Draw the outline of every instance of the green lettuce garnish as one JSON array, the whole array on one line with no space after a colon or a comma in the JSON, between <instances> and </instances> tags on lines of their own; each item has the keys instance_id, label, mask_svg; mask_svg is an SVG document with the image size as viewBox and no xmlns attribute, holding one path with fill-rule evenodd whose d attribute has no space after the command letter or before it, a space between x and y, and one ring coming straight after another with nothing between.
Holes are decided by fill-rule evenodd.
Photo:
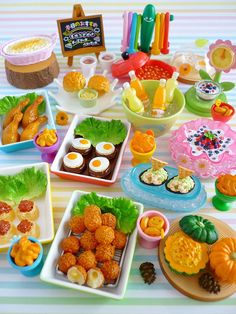
<instances>
[{"instance_id":1,"label":"green lettuce garnish","mask_svg":"<svg viewBox=\"0 0 236 314\"><path fill-rule=\"evenodd\" d=\"M87 118L84 120L76 127L74 131L75 135L79 135L90 140L93 145L95 145L102 141L110 142L114 144L115 145L122 143L126 137L127 133L127 130L125 126L122 122L121 120L117 120L105 121L96 119L92 117L93 118Z\"/></svg>"},{"instance_id":2,"label":"green lettuce garnish","mask_svg":"<svg viewBox=\"0 0 236 314\"><path fill-rule=\"evenodd\" d=\"M0 115L4 115L8 113L12 108L16 107L19 103L27 98L31 99L28 105L23 111L23 113L25 109L35 101L38 96L39 95L34 92L20 96L5 96L4 98L0 99ZM43 114L45 112L46 108L46 104L45 100L39 105L38 109L39 115Z\"/></svg>"},{"instance_id":3,"label":"green lettuce garnish","mask_svg":"<svg viewBox=\"0 0 236 314\"><path fill-rule=\"evenodd\" d=\"M135 229L137 220L139 213L134 203L130 200L126 198L121 197L117 198L108 198L99 196L94 192L82 195L79 200L73 208L72 211L72 215L83 215L85 207L91 205L95 205L99 207L103 213L111 213L116 216L117 222L117 229L125 233L131 233Z\"/></svg>"},{"instance_id":4,"label":"green lettuce garnish","mask_svg":"<svg viewBox=\"0 0 236 314\"><path fill-rule=\"evenodd\" d=\"M21 200L26 199L32 199L38 197L43 194L46 190L47 184L47 175L43 171L33 167L30 168L27 168L15 175L4 176L0 176L0 200L5 201L11 201L16 204L20 202Z\"/></svg>"}]
</instances>

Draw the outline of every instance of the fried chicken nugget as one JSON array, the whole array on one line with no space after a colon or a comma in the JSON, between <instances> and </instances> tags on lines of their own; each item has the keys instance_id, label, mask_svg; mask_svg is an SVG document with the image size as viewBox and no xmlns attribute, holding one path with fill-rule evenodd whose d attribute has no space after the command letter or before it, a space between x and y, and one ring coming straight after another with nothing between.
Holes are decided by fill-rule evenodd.
<instances>
[{"instance_id":1,"label":"fried chicken nugget","mask_svg":"<svg viewBox=\"0 0 236 314\"><path fill-rule=\"evenodd\" d=\"M97 246L98 244L95 238L95 234L87 230L86 230L82 236L81 235L80 242L81 246L85 251L88 250L94 250Z\"/></svg>"},{"instance_id":2,"label":"fried chicken nugget","mask_svg":"<svg viewBox=\"0 0 236 314\"><path fill-rule=\"evenodd\" d=\"M69 222L69 226L72 232L76 234L80 234L80 233L84 232L85 228L86 228L84 224L84 217L79 215L76 215L72 217L71 218Z\"/></svg>"},{"instance_id":3,"label":"fried chicken nugget","mask_svg":"<svg viewBox=\"0 0 236 314\"><path fill-rule=\"evenodd\" d=\"M84 252L80 254L77 260L78 264L85 268L86 270L87 271L92 268L95 268L97 264L97 262L94 253L90 250L86 251L84 251Z\"/></svg>"},{"instance_id":4,"label":"fried chicken nugget","mask_svg":"<svg viewBox=\"0 0 236 314\"><path fill-rule=\"evenodd\" d=\"M58 262L58 266L59 270L66 274L67 274L68 269L75 265L76 265L76 257L71 253L66 253L62 255L59 258Z\"/></svg>"},{"instance_id":5,"label":"fried chicken nugget","mask_svg":"<svg viewBox=\"0 0 236 314\"><path fill-rule=\"evenodd\" d=\"M95 238L99 243L104 244L111 244L115 237L114 232L114 231L111 227L105 226L101 226L96 230L95 234Z\"/></svg>"},{"instance_id":6,"label":"fried chicken nugget","mask_svg":"<svg viewBox=\"0 0 236 314\"><path fill-rule=\"evenodd\" d=\"M108 261L112 259L115 253L115 246L110 244L99 244L96 249L95 257L98 262L103 262Z\"/></svg>"},{"instance_id":7,"label":"fried chicken nugget","mask_svg":"<svg viewBox=\"0 0 236 314\"><path fill-rule=\"evenodd\" d=\"M84 215L91 214L97 214L101 215L101 210L98 206L94 205L90 205L86 207L85 207L84 211Z\"/></svg>"},{"instance_id":8,"label":"fried chicken nugget","mask_svg":"<svg viewBox=\"0 0 236 314\"><path fill-rule=\"evenodd\" d=\"M70 236L68 237L63 239L61 244L62 250L63 250L70 253L75 254L79 251L80 247L80 242L78 238L74 236Z\"/></svg>"},{"instance_id":9,"label":"fried chicken nugget","mask_svg":"<svg viewBox=\"0 0 236 314\"><path fill-rule=\"evenodd\" d=\"M115 238L112 243L115 247L117 249L122 249L124 248L126 244L127 238L126 234L123 233L123 232L116 230L114 230Z\"/></svg>"},{"instance_id":10,"label":"fried chicken nugget","mask_svg":"<svg viewBox=\"0 0 236 314\"><path fill-rule=\"evenodd\" d=\"M109 213L105 213L101 215L102 223L102 225L108 226L112 228L113 229L115 229L116 225L116 218L113 214Z\"/></svg>"},{"instance_id":11,"label":"fried chicken nugget","mask_svg":"<svg viewBox=\"0 0 236 314\"><path fill-rule=\"evenodd\" d=\"M109 283L110 283L117 279L119 275L120 271L120 267L118 263L116 261L112 260L104 262L101 268L101 270L104 276L105 280Z\"/></svg>"}]
</instances>

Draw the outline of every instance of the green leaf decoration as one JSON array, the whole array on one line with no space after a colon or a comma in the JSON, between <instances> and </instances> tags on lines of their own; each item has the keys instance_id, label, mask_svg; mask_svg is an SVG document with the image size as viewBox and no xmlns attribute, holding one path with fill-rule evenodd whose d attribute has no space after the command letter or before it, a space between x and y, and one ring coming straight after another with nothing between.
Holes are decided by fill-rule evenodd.
<instances>
[{"instance_id":1,"label":"green leaf decoration","mask_svg":"<svg viewBox=\"0 0 236 314\"><path fill-rule=\"evenodd\" d=\"M212 80L212 79L208 73L204 70L200 69L199 72L200 77L204 80Z\"/></svg>"},{"instance_id":2,"label":"green leaf decoration","mask_svg":"<svg viewBox=\"0 0 236 314\"><path fill-rule=\"evenodd\" d=\"M79 135L84 137L85 138L89 139L94 146L100 142L103 141L110 142L115 145L122 143L126 137L127 133L127 130L125 126L122 122L121 120L117 120L105 121L96 119L92 117L93 118L87 118L84 120L75 128L74 133L75 135Z\"/></svg>"},{"instance_id":3,"label":"green leaf decoration","mask_svg":"<svg viewBox=\"0 0 236 314\"><path fill-rule=\"evenodd\" d=\"M43 171L33 167L30 168L27 168L15 175L4 176L0 176L0 200L7 201L11 201L17 205L22 199L27 199L29 200L38 197L43 194L46 190L47 184L47 176Z\"/></svg>"},{"instance_id":4,"label":"green leaf decoration","mask_svg":"<svg viewBox=\"0 0 236 314\"><path fill-rule=\"evenodd\" d=\"M11 109L15 107L22 101L28 98L30 101L27 107L25 107L23 111L24 112L28 106L30 106L36 99L39 95L37 93L33 92L34 93L30 93L20 96L5 96L4 98L0 99L0 115L4 115L8 113ZM39 115L43 114L45 112L46 108L46 104L45 100L39 105L38 109Z\"/></svg>"},{"instance_id":5,"label":"green leaf decoration","mask_svg":"<svg viewBox=\"0 0 236 314\"><path fill-rule=\"evenodd\" d=\"M99 196L94 192L82 195L79 200L73 208L72 211L72 215L83 215L85 207L91 205L95 205L100 208L102 213L111 213L116 216L117 222L117 228L126 234L131 232L135 229L138 216L138 211L134 203L130 200L126 198L118 197L120 198L108 198Z\"/></svg>"},{"instance_id":6,"label":"green leaf decoration","mask_svg":"<svg viewBox=\"0 0 236 314\"><path fill-rule=\"evenodd\" d=\"M221 88L222 86L223 91L229 91L233 89L234 87L235 89L235 83L231 82L222 82L221 84L220 82Z\"/></svg>"},{"instance_id":7,"label":"green leaf decoration","mask_svg":"<svg viewBox=\"0 0 236 314\"><path fill-rule=\"evenodd\" d=\"M208 139L212 140L216 137L215 136L211 131L206 132L204 133L205 137L210 138Z\"/></svg>"}]
</instances>

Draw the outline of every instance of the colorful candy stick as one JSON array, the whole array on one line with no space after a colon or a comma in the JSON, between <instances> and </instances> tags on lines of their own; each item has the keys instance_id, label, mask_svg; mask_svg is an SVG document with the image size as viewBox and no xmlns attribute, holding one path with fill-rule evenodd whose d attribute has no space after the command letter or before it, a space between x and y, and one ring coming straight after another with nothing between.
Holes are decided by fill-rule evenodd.
<instances>
[{"instance_id":1,"label":"colorful candy stick","mask_svg":"<svg viewBox=\"0 0 236 314\"><path fill-rule=\"evenodd\" d=\"M130 36L129 46L128 50L129 54L131 54L135 52L136 52L135 47L135 41L136 31L137 25L138 15L137 13L133 13L132 20Z\"/></svg>"},{"instance_id":2,"label":"colorful candy stick","mask_svg":"<svg viewBox=\"0 0 236 314\"><path fill-rule=\"evenodd\" d=\"M129 49L130 38L131 28L132 22L133 12L129 12L128 15L128 30L127 39L128 47Z\"/></svg>"},{"instance_id":3,"label":"colorful candy stick","mask_svg":"<svg viewBox=\"0 0 236 314\"><path fill-rule=\"evenodd\" d=\"M134 47L135 50L138 50L139 40L140 31L141 27L141 23L142 17L140 13L137 18L137 22L136 33Z\"/></svg>"},{"instance_id":4,"label":"colorful candy stick","mask_svg":"<svg viewBox=\"0 0 236 314\"><path fill-rule=\"evenodd\" d=\"M155 8L153 5L149 4L144 8L142 19L141 32L141 48L140 50L144 52L149 52L151 42L155 24Z\"/></svg>"},{"instance_id":5,"label":"colorful candy stick","mask_svg":"<svg viewBox=\"0 0 236 314\"><path fill-rule=\"evenodd\" d=\"M160 53L159 43L160 39L159 40L160 34L160 13L157 13L156 17L155 26L155 31L154 40L152 44L152 48L151 53L154 55L159 55Z\"/></svg>"},{"instance_id":6,"label":"colorful candy stick","mask_svg":"<svg viewBox=\"0 0 236 314\"><path fill-rule=\"evenodd\" d=\"M128 46L128 13L126 10L123 15L123 38L121 42L121 52L127 51L126 50Z\"/></svg>"},{"instance_id":7,"label":"colorful candy stick","mask_svg":"<svg viewBox=\"0 0 236 314\"><path fill-rule=\"evenodd\" d=\"M160 29L159 44L159 48L162 49L163 47L164 36L165 28L165 13L161 13L160 20Z\"/></svg>"},{"instance_id":8,"label":"colorful candy stick","mask_svg":"<svg viewBox=\"0 0 236 314\"><path fill-rule=\"evenodd\" d=\"M163 48L161 49L161 53L164 54L168 54L169 52L169 41L168 43L169 35L169 26L170 16L169 12L166 12L165 17L164 25L165 25L164 29L164 33Z\"/></svg>"}]
</instances>

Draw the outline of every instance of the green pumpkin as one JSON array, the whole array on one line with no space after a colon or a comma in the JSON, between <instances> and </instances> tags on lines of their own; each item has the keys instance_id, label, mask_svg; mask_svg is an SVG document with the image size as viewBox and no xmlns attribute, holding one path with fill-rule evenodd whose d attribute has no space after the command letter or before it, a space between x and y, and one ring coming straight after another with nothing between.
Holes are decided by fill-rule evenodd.
<instances>
[{"instance_id":1,"label":"green pumpkin","mask_svg":"<svg viewBox=\"0 0 236 314\"><path fill-rule=\"evenodd\" d=\"M208 244L212 244L218 240L218 234L213 223L209 221L209 220L197 215L186 215L188 216L184 216L179 222L179 225L183 232L190 236L193 239L200 242L204 242Z\"/></svg>"}]
</instances>

